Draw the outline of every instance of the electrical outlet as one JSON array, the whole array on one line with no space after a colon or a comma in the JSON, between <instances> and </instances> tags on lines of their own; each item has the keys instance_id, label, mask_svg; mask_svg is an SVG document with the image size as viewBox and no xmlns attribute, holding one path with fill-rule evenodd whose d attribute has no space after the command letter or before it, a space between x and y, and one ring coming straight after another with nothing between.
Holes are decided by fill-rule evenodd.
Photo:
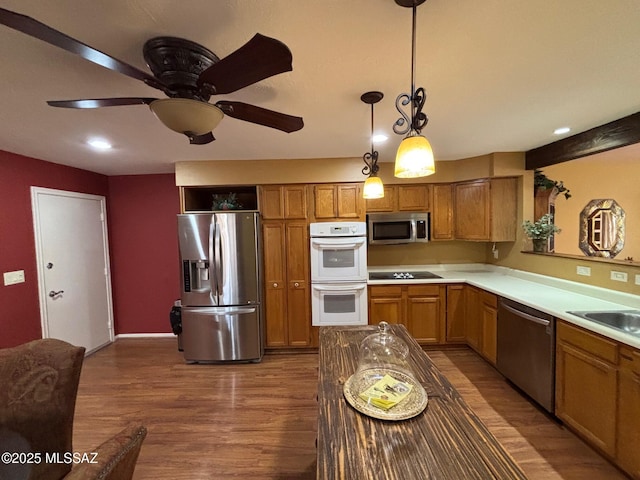
<instances>
[{"instance_id":1,"label":"electrical outlet","mask_svg":"<svg viewBox=\"0 0 640 480\"><path fill-rule=\"evenodd\" d=\"M498 259L499 257L499 251L498 249L494 249L493 251L493 255L494 259Z\"/></svg>"},{"instance_id":2,"label":"electrical outlet","mask_svg":"<svg viewBox=\"0 0 640 480\"><path fill-rule=\"evenodd\" d=\"M626 282L628 281L628 276L626 272L611 271L610 278L615 281Z\"/></svg>"},{"instance_id":3,"label":"electrical outlet","mask_svg":"<svg viewBox=\"0 0 640 480\"><path fill-rule=\"evenodd\" d=\"M4 281L4 285L6 286L25 282L24 270L17 270L19 271L3 272Z\"/></svg>"},{"instance_id":4,"label":"electrical outlet","mask_svg":"<svg viewBox=\"0 0 640 480\"><path fill-rule=\"evenodd\" d=\"M587 276L591 276L591 269L590 267L582 266L577 266L576 268L576 272L578 275Z\"/></svg>"}]
</instances>

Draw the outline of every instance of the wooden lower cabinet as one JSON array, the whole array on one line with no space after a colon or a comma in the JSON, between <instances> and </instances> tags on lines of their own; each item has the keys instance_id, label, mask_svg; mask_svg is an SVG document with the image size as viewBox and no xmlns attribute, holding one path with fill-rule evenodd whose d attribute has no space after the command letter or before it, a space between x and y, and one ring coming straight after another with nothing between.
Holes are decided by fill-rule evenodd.
<instances>
[{"instance_id":1,"label":"wooden lower cabinet","mask_svg":"<svg viewBox=\"0 0 640 480\"><path fill-rule=\"evenodd\" d=\"M470 286L466 286L464 290L465 304L465 327L467 344L475 350L479 352L482 348L481 346L482 340L481 336L482 332L481 327L482 317L481 319L480 289Z\"/></svg>"},{"instance_id":2,"label":"wooden lower cabinet","mask_svg":"<svg viewBox=\"0 0 640 480\"><path fill-rule=\"evenodd\" d=\"M446 289L447 301L446 326L446 343L466 343L465 309L465 292L466 286L458 284L456 285L447 285Z\"/></svg>"},{"instance_id":3,"label":"wooden lower cabinet","mask_svg":"<svg viewBox=\"0 0 640 480\"><path fill-rule=\"evenodd\" d=\"M556 416L571 427L593 445L611 457L615 457L616 443L617 383L617 343L558 320L557 326L556 369Z\"/></svg>"},{"instance_id":4,"label":"wooden lower cabinet","mask_svg":"<svg viewBox=\"0 0 640 480\"><path fill-rule=\"evenodd\" d=\"M309 347L313 344L311 326L309 270L309 247L308 224L304 221L286 221L269 220L263 222L263 238L264 258L266 347Z\"/></svg>"},{"instance_id":5,"label":"wooden lower cabinet","mask_svg":"<svg viewBox=\"0 0 640 480\"><path fill-rule=\"evenodd\" d=\"M617 427L617 447L616 458L621 467L636 479L640 479L640 351L624 346L620 346L620 364L618 382L618 404Z\"/></svg>"},{"instance_id":6,"label":"wooden lower cabinet","mask_svg":"<svg viewBox=\"0 0 640 480\"><path fill-rule=\"evenodd\" d=\"M494 365L496 365L497 355L497 305L498 299L496 295L485 291L481 291L480 296L481 320L481 348L480 353Z\"/></svg>"},{"instance_id":7,"label":"wooden lower cabinet","mask_svg":"<svg viewBox=\"0 0 640 480\"><path fill-rule=\"evenodd\" d=\"M445 338L446 308L446 287L442 285L424 284L422 285L377 285L369 287L369 324L377 324L381 321L404 324L411 335L421 344L438 344L443 343Z\"/></svg>"}]
</instances>

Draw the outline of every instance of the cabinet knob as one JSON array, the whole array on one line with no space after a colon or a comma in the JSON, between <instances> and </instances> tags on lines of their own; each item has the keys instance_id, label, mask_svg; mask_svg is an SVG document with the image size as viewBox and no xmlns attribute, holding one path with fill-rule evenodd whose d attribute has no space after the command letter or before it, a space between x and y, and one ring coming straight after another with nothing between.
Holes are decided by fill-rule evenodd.
<instances>
[{"instance_id":1,"label":"cabinet knob","mask_svg":"<svg viewBox=\"0 0 640 480\"><path fill-rule=\"evenodd\" d=\"M273 287L276 288L278 287L278 284L277 283L273 283Z\"/></svg>"},{"instance_id":2,"label":"cabinet knob","mask_svg":"<svg viewBox=\"0 0 640 480\"><path fill-rule=\"evenodd\" d=\"M294 285L294 287L297 287L295 288L299 287L299 283L297 282L295 282Z\"/></svg>"}]
</instances>

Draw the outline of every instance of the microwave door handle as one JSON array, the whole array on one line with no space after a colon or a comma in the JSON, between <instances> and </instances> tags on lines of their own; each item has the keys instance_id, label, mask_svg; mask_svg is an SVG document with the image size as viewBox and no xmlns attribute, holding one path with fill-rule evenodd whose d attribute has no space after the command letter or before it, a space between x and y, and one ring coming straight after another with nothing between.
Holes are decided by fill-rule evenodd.
<instances>
[{"instance_id":1,"label":"microwave door handle","mask_svg":"<svg viewBox=\"0 0 640 480\"><path fill-rule=\"evenodd\" d=\"M411 237L411 241L416 241L417 239L417 222L415 221L410 221L410 226L411 234L410 232Z\"/></svg>"}]
</instances>

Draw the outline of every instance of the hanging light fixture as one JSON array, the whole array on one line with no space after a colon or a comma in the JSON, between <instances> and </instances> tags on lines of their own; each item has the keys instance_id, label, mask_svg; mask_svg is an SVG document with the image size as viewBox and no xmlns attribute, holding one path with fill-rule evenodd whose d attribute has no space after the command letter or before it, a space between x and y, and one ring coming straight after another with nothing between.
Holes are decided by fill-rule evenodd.
<instances>
[{"instance_id":1,"label":"hanging light fixture","mask_svg":"<svg viewBox=\"0 0 640 480\"><path fill-rule=\"evenodd\" d=\"M426 176L435 173L435 164L433 152L429 141L421 134L421 130L427 125L428 118L422 111L426 98L424 87L415 88L415 61L416 39L416 8L427 0L395 0L395 3L403 7L412 7L412 49L411 72L411 94L403 93L396 98L396 107L401 116L394 124L393 129L396 134L405 135L397 151L394 174L398 178L410 178ZM403 111L402 107L409 105L410 110L410 116Z\"/></svg>"},{"instance_id":2,"label":"hanging light fixture","mask_svg":"<svg viewBox=\"0 0 640 480\"><path fill-rule=\"evenodd\" d=\"M373 145L374 113L373 115L374 104L379 102L383 98L383 94L377 91L365 92L360 99L365 103L371 105L371 151L364 154L363 158L365 165L362 170L363 175L369 175L365 182L363 190L363 198L369 199L384 198L384 189L382 181L378 176L379 167L377 163L378 159L378 152L374 150Z\"/></svg>"}]
</instances>

